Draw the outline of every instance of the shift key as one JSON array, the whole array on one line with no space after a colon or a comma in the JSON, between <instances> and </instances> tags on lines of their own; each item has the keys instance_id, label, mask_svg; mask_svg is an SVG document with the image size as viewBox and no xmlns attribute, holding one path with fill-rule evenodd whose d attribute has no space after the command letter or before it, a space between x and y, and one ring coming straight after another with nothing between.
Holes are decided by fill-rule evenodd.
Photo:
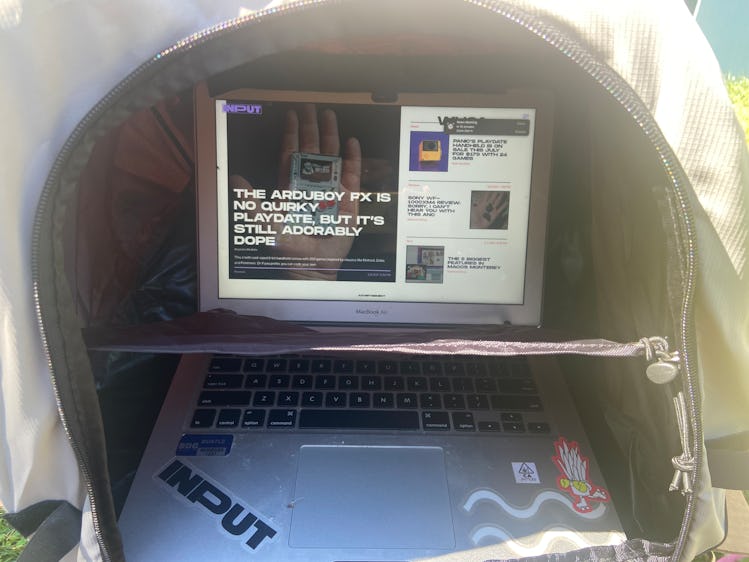
<instances>
[{"instance_id":1,"label":"shift key","mask_svg":"<svg viewBox=\"0 0 749 562\"><path fill-rule=\"evenodd\" d=\"M205 391L200 394L198 404L201 406L245 406L250 404L251 391Z\"/></svg>"}]
</instances>

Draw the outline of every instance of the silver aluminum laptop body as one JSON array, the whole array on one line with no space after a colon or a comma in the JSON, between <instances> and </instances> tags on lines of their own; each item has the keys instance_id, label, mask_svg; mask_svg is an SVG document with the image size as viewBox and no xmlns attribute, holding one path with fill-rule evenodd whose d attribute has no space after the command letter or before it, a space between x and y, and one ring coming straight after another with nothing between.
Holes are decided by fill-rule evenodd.
<instances>
[{"instance_id":1,"label":"silver aluminum laptop body","mask_svg":"<svg viewBox=\"0 0 749 562\"><path fill-rule=\"evenodd\" d=\"M256 370L245 359L228 374L216 368L210 355L183 355L119 520L126 554L131 560L310 560L329 561L478 560L519 557L622 542L625 538L609 494L554 359L529 358L530 375L512 386L519 395L531 391L534 397L520 410L474 397L485 378L499 377L490 364L486 373L467 373L482 358L449 358L463 376L451 380L452 388L434 404L425 401L433 388L415 390L419 377L404 377L406 388L394 388L389 399L381 386L365 393L367 381L388 380L379 374L370 377L350 368L359 392L339 392L348 376L331 371L334 386L320 386L312 368L310 386L292 375L271 391L254 387ZM401 325L414 317L426 324L445 317L471 324L520 320L519 324L539 324L547 188L534 186L529 203L525 274L519 286L522 298L511 303L437 305L429 302L378 302L374 309L393 311L382 323ZM202 146L198 135L198 179L200 208L201 298L213 304L235 303L244 312L252 311L253 299L221 298L222 275L217 260L217 225L226 209L215 202L216 179L204 171L216 167L216 153L226 149ZM453 275L447 264L452 246L418 240L393 267L401 295L415 294L408 282L427 292ZM262 313L314 323L331 319L320 310L336 309L330 316L343 323L356 318L349 310L371 307L371 302L325 300L322 309L313 302L269 298L258 307ZM224 375L241 377L244 406L213 407L214 391L225 383ZM545 161L545 170L533 172L548 182L549 124L537 122L536 144L546 146L544 154L534 153L534 167ZM422 152L412 158L413 166L436 166L435 145L412 135ZM348 406L329 417L319 402L342 398ZM263 393L295 400L289 407L277 402L257 407ZM345 357L344 362L392 363L393 357ZM419 357L402 358L401 368L428 369ZM425 100L423 105L455 109L455 102ZM198 419L200 409L217 411L207 424ZM395 412L409 396L408 411L402 416ZM489 228L486 236L498 236L503 228ZM203 109L220 105L198 106L198 127ZM309 94L285 94L306 101ZM279 361L313 361L296 357ZM475 410L464 402L476 400ZM274 376L262 371L269 382Z\"/></svg>"},{"instance_id":2,"label":"silver aluminum laptop body","mask_svg":"<svg viewBox=\"0 0 749 562\"><path fill-rule=\"evenodd\" d=\"M188 426L210 358L204 355L186 355L180 365L144 455L120 520L127 557L139 561L182 560L369 560L478 560L512 558L621 542L626 539L554 359L538 358L530 362L545 409L541 418L552 427L550 433L542 435L504 433L340 430L333 432L281 428L225 431L193 431ZM589 487L576 496L563 481L575 479L560 467L566 454L571 465L588 462L583 480ZM535 417L525 414L527 424Z\"/></svg>"}]
</instances>

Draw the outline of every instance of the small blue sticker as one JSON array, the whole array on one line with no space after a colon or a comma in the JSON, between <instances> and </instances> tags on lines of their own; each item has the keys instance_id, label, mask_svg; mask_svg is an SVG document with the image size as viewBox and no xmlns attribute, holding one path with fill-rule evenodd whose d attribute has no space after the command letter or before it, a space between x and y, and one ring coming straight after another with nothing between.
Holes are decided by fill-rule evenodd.
<instances>
[{"instance_id":1,"label":"small blue sticker","mask_svg":"<svg viewBox=\"0 0 749 562\"><path fill-rule=\"evenodd\" d=\"M176 456L224 456L228 455L231 449L233 441L233 435L184 434L181 438L176 451Z\"/></svg>"}]
</instances>

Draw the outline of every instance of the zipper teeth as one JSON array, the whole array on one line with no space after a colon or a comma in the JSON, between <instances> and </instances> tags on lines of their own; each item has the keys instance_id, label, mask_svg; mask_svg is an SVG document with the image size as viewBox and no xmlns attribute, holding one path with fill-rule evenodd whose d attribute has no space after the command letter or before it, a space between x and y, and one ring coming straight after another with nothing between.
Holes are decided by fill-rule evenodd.
<instances>
[{"instance_id":1,"label":"zipper teeth","mask_svg":"<svg viewBox=\"0 0 749 562\"><path fill-rule=\"evenodd\" d=\"M690 418L694 431L693 443L695 460L693 476L699 475L702 464L702 442L704 436L701 418L697 415L698 391L695 384L691 358L695 345L692 309L695 285L696 249L693 212L684 189L689 183L683 170L676 163L676 159L648 111L643 112L637 98L632 99L630 87L622 88L621 81L613 80L608 71L597 64L589 62L587 54L575 45L568 50L560 48L560 43L568 43L567 39L555 30L547 30L541 35L536 29L524 24L521 18L511 18L516 22L545 39L549 43L555 46L599 83L627 110L651 142L661 158L661 162L671 179L672 185L679 202L687 247L687 275L682 306L681 327L681 337L684 347L684 352L681 359L685 368L685 383L690 400ZM673 561L679 559L685 545L693 517L695 506L695 494L690 494L688 499L682 524L672 557Z\"/></svg>"},{"instance_id":2,"label":"zipper teeth","mask_svg":"<svg viewBox=\"0 0 749 562\"><path fill-rule=\"evenodd\" d=\"M462 0L466 3L489 10L522 27L561 53L583 70L610 94L632 117L655 148L669 177L679 202L687 247L687 274L682 307L681 334L684 350L681 359L685 368L685 382L690 400L690 418L694 426L695 476L700 473L703 432L701 418L697 416L698 390L695 384L691 358L696 345L695 341L692 310L695 284L696 247L693 212L684 188L689 182L651 116L628 85L610 69L590 57L589 53L556 29L538 21L511 6L479 0ZM341 0L301 0L289 4L240 17L196 33L163 50L137 68L101 99L77 125L63 146L51 169L39 200L32 234L31 265L35 309L41 334L42 343L62 424L73 449L81 463L80 469L84 477L92 515L93 525L104 560L108 562L112 558L102 536L94 495L90 470L79 444L73 437L63 409L44 322L39 293L39 246L41 234L40 219L46 215L54 185L58 183L62 164L67 161L85 131L113 102L146 73L169 58L222 35L256 23L269 16L299 11L314 5L327 5L341 2ZM677 560L685 544L693 515L695 499L692 494L688 499L682 526L672 558Z\"/></svg>"},{"instance_id":3,"label":"zipper teeth","mask_svg":"<svg viewBox=\"0 0 749 562\"><path fill-rule=\"evenodd\" d=\"M50 374L50 379L57 408L64 431L79 463L79 469L83 477L92 516L92 524L104 562L110 562L112 557L109 547L103 537L92 480L89 459L72 433L62 402L45 326L40 295L39 246L40 248L42 218L48 214L54 187L60 180L61 170L82 138L85 131L132 85L143 77L148 71L161 64L169 57L193 48L224 33L256 22L268 15L284 12L296 11L310 4L325 2L325 0L308 0L242 17L213 27L205 31L198 32L162 51L138 67L104 96L79 122L64 144L51 168L39 199L32 232L31 259L31 269L35 312L40 333L42 348Z\"/></svg>"},{"instance_id":4,"label":"zipper teeth","mask_svg":"<svg viewBox=\"0 0 749 562\"><path fill-rule=\"evenodd\" d=\"M631 116L655 148L668 175L679 203L684 231L679 237L686 240L686 282L684 288L680 333L684 351L681 358L685 369L684 383L689 397L689 415L694 431L692 442L695 460L693 476L699 475L702 467L702 443L704 436L701 418L697 415L699 395L691 360L696 345L692 310L694 297L696 261L696 239L693 212L684 188L690 184L667 142L650 114L630 87L609 68L590 58L589 54L554 28L543 24L539 24L513 8L494 4L490 6L480 0L465 0L475 5L488 8L521 26L555 48L575 63L612 95ZM686 543L695 508L695 494L689 494L681 528L671 560L679 559Z\"/></svg>"}]
</instances>

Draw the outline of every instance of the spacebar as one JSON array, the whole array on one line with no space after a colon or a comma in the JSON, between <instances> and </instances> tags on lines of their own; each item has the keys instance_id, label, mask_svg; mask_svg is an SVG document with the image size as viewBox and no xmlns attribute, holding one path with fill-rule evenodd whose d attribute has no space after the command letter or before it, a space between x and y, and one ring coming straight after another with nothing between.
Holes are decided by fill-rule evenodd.
<instances>
[{"instance_id":1,"label":"spacebar","mask_svg":"<svg viewBox=\"0 0 749 562\"><path fill-rule=\"evenodd\" d=\"M414 411L381 411L359 410L301 410L299 427L311 429L360 429L415 430L420 430L418 413Z\"/></svg>"}]
</instances>

